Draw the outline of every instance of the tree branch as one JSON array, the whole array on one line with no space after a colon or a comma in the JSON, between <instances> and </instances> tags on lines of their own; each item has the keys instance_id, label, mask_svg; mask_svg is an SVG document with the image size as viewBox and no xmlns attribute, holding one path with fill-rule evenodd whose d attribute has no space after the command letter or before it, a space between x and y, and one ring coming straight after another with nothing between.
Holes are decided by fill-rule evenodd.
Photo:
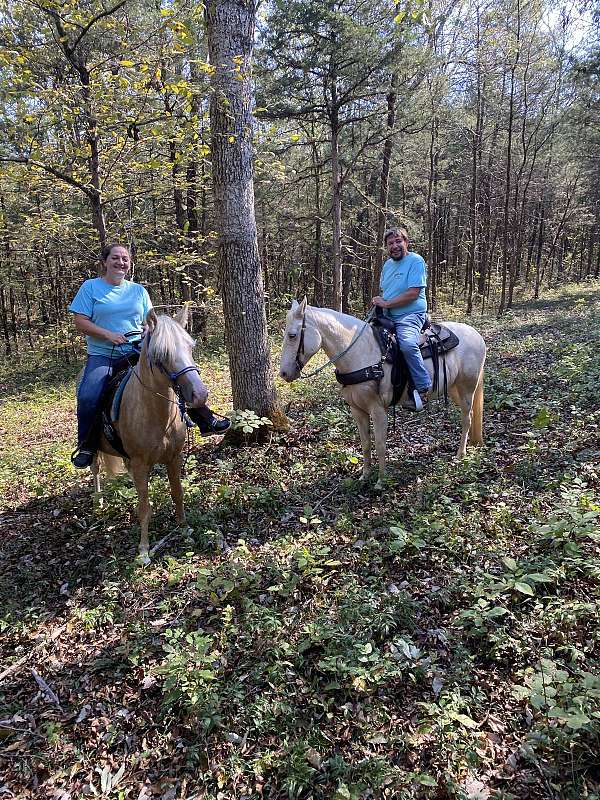
<instances>
[{"instance_id":1,"label":"tree branch","mask_svg":"<svg viewBox=\"0 0 600 800\"><path fill-rule=\"evenodd\" d=\"M69 175L60 171L51 166L34 160L26 156L19 157L17 156L12 157L0 156L0 162L20 163L29 166L34 166L56 177L71 186L83 192L87 197L92 198L96 195L96 192Z\"/></svg>"}]
</instances>

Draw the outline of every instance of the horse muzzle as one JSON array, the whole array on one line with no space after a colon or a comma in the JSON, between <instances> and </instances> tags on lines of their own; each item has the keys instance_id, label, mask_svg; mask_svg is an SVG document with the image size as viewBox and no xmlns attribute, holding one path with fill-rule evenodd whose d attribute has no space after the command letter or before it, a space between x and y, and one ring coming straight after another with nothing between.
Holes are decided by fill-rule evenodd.
<instances>
[{"instance_id":1,"label":"horse muzzle","mask_svg":"<svg viewBox=\"0 0 600 800\"><path fill-rule=\"evenodd\" d=\"M288 383L292 382L298 378L300 374L298 367L294 367L291 369L281 369L279 373L280 378L281 378Z\"/></svg>"}]
</instances>

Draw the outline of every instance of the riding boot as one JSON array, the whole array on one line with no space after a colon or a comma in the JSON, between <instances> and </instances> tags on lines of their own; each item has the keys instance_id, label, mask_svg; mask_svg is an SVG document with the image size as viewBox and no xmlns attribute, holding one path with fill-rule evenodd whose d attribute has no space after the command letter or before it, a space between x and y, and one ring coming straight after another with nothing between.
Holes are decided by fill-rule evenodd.
<instances>
[{"instance_id":1,"label":"riding boot","mask_svg":"<svg viewBox=\"0 0 600 800\"><path fill-rule=\"evenodd\" d=\"M71 462L76 468L81 469L91 466L99 445L102 426L102 417L99 413L94 420L93 424L83 442L79 444L75 451L71 456Z\"/></svg>"},{"instance_id":2,"label":"riding boot","mask_svg":"<svg viewBox=\"0 0 600 800\"><path fill-rule=\"evenodd\" d=\"M203 436L224 434L231 425L230 419L221 415L216 415L211 409L206 406L196 408L186 408L186 412L189 417L198 427Z\"/></svg>"}]
</instances>

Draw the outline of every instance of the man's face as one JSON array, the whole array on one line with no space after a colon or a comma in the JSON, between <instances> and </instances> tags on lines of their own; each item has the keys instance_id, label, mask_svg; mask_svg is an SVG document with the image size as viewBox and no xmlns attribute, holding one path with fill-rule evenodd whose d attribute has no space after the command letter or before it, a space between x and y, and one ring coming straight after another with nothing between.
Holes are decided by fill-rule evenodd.
<instances>
[{"instance_id":1,"label":"man's face","mask_svg":"<svg viewBox=\"0 0 600 800\"><path fill-rule=\"evenodd\" d=\"M406 241L398 234L393 234L388 237L386 243L386 248L389 256L395 260L401 260L406 254L408 249Z\"/></svg>"}]
</instances>

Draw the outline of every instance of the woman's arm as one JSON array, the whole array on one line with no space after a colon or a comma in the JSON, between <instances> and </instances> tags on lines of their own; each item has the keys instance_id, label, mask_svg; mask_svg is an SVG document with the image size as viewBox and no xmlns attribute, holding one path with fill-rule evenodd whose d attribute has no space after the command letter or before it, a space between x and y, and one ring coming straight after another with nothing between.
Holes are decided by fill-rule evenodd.
<instances>
[{"instance_id":1,"label":"woman's arm","mask_svg":"<svg viewBox=\"0 0 600 800\"><path fill-rule=\"evenodd\" d=\"M92 322L90 318L82 314L75 313L74 318L74 323L78 332L97 338L103 339L115 345L124 344L128 342L127 338L121 333L108 330L101 327Z\"/></svg>"}]
</instances>

